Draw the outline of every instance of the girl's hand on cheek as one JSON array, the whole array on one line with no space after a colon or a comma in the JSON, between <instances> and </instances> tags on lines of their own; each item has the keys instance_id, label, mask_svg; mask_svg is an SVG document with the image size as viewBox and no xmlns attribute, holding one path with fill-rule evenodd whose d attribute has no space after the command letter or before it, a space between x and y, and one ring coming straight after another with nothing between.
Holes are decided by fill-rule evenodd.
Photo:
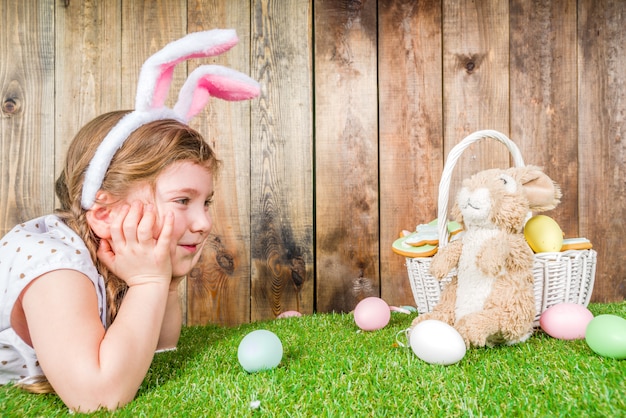
<instances>
[{"instance_id":1,"label":"girl's hand on cheek","mask_svg":"<svg viewBox=\"0 0 626 418\"><path fill-rule=\"evenodd\" d=\"M147 283L160 283L169 284L172 274L170 241L173 229L173 215L170 213L165 216L162 227L157 239L154 238L153 232L157 219L152 205L145 206L140 202L134 202L131 206L125 205L114 217L110 226L111 236L109 240L101 240L97 255L100 260L116 275L123 280L130 286Z\"/></svg>"}]
</instances>

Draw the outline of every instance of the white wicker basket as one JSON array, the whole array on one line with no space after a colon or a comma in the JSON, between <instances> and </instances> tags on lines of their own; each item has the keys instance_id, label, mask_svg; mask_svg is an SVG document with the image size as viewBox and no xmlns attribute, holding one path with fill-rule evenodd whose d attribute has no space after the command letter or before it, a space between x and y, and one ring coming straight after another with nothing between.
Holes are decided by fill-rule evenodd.
<instances>
[{"instance_id":1,"label":"white wicker basket","mask_svg":"<svg viewBox=\"0 0 626 418\"><path fill-rule=\"evenodd\" d=\"M594 249L572 250L560 252L535 253L533 270L536 310L535 326L540 316L548 307L565 302L579 304L585 306L589 304L595 277L597 254ZM516 167L524 167L524 161L518 148L508 137L494 130L482 130L469 135L452 149L445 164L439 186L438 211L439 247L445 246L449 239L447 227L447 221L449 194L452 171L463 151L473 143L485 138L493 138L504 144L512 155ZM442 289L447 285L455 274L455 271L450 272L447 277L440 281L431 276L429 270L432 257L406 257L406 264L412 291L420 314L432 311L433 307L438 303Z\"/></svg>"}]
</instances>

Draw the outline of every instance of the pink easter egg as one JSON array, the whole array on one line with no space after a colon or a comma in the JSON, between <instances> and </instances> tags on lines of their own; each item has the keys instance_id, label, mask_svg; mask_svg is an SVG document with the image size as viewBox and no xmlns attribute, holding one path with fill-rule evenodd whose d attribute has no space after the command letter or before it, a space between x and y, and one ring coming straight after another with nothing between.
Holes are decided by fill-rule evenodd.
<instances>
[{"instance_id":1,"label":"pink easter egg","mask_svg":"<svg viewBox=\"0 0 626 418\"><path fill-rule=\"evenodd\" d=\"M543 312L540 317L540 326L546 333L554 338L565 340L585 339L585 332L588 324L594 317L592 313L585 307L581 305L573 303L560 303L550 307Z\"/></svg>"},{"instance_id":2,"label":"pink easter egg","mask_svg":"<svg viewBox=\"0 0 626 418\"><path fill-rule=\"evenodd\" d=\"M299 317L303 315L299 312L294 310L289 310L283 312L276 317L278 319L293 317Z\"/></svg>"},{"instance_id":3,"label":"pink easter egg","mask_svg":"<svg viewBox=\"0 0 626 418\"><path fill-rule=\"evenodd\" d=\"M364 331L374 331L385 327L390 322L391 313L389 305L383 300L377 297L369 297L360 301L355 308L354 313L354 319L357 326Z\"/></svg>"}]
</instances>

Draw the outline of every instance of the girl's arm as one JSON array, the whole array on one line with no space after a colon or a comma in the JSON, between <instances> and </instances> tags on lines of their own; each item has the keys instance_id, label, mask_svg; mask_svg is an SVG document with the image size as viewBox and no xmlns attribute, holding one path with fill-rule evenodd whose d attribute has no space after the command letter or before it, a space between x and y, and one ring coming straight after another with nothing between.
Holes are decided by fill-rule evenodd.
<instances>
[{"instance_id":1,"label":"girl's arm","mask_svg":"<svg viewBox=\"0 0 626 418\"><path fill-rule=\"evenodd\" d=\"M143 209L143 204L135 203L130 207L125 205L110 225L111 240L101 239L98 256L110 269L127 283L129 287L115 319L106 332L100 321L96 295L92 282L81 273L73 270L58 270L49 272L37 278L22 295L22 305L32 343L43 371L54 389L71 410L90 411L103 407L114 409L127 403L133 399L151 363L159 338L167 305L172 272L170 246L174 220L172 214L166 215L158 240L153 238L156 216L152 208Z\"/></svg>"},{"instance_id":2,"label":"girl's arm","mask_svg":"<svg viewBox=\"0 0 626 418\"><path fill-rule=\"evenodd\" d=\"M180 300L178 290L178 285L182 280L182 278L178 279L173 279L168 291L167 303L164 316L157 347L157 350L167 350L176 348L180 335L182 324L182 312L180 304Z\"/></svg>"},{"instance_id":3,"label":"girl's arm","mask_svg":"<svg viewBox=\"0 0 626 418\"><path fill-rule=\"evenodd\" d=\"M31 339L44 373L59 396L71 410L92 411L101 407L112 409L124 405L133 399L151 363L161 329L168 293L168 285L156 281L130 287L114 322L105 333L98 310L97 298L92 282L79 272L71 270L58 270L46 274L35 280L23 295L22 303Z\"/></svg>"}]
</instances>

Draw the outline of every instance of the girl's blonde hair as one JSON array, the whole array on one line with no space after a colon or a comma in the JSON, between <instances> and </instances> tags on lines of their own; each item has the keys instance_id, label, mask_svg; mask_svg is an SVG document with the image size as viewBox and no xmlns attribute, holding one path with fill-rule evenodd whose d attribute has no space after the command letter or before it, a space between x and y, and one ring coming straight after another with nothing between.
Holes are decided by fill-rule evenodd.
<instances>
[{"instance_id":1,"label":"girl's blonde hair","mask_svg":"<svg viewBox=\"0 0 626 418\"><path fill-rule=\"evenodd\" d=\"M131 133L112 159L100 189L107 192L115 198L122 200L135 185L147 184L154 188L158 175L174 162L189 161L204 166L216 176L220 163L211 148L197 131L176 120L166 119L147 123ZM107 305L107 326L113 322L127 289L126 283L109 271L96 255L100 239L96 236L87 223L86 212L81 206L81 195L85 171L98 146L109 131L129 111L114 111L97 117L88 123L77 133L68 150L64 168L56 182L56 193L60 203L60 208L56 210L57 215L83 239L99 272L104 277ZM41 376L35 383L19 385L24 389L36 393L53 392L45 377Z\"/></svg>"}]
</instances>

